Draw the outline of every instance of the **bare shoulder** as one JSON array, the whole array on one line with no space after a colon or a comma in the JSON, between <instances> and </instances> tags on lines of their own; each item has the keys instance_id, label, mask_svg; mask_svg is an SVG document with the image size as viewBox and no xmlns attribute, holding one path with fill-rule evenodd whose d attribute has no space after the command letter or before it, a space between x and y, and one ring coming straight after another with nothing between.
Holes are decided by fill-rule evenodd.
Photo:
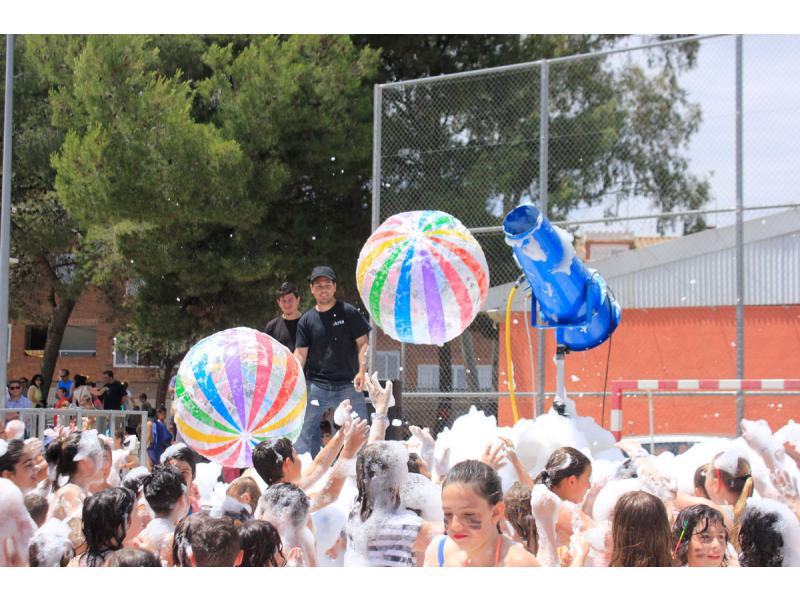
<instances>
[{"instance_id":1,"label":"bare shoulder","mask_svg":"<svg viewBox=\"0 0 800 600\"><path fill-rule=\"evenodd\" d=\"M541 565L534 555L527 551L520 543L512 542L513 545L507 551L504 562L504 567L540 567Z\"/></svg>"},{"instance_id":2,"label":"bare shoulder","mask_svg":"<svg viewBox=\"0 0 800 600\"><path fill-rule=\"evenodd\" d=\"M435 536L426 547L424 559L424 566L428 567L429 566L434 567L438 566L438 547L440 540L440 536ZM445 555L447 552L447 543L445 546Z\"/></svg>"}]
</instances>

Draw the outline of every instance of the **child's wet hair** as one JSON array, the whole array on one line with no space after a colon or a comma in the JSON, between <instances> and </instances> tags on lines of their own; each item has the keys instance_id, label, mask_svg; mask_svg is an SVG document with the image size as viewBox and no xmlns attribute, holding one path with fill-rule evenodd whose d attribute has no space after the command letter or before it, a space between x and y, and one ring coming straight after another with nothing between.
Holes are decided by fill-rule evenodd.
<instances>
[{"instance_id":1,"label":"child's wet hair","mask_svg":"<svg viewBox=\"0 0 800 600\"><path fill-rule=\"evenodd\" d=\"M554 451L548 459L543 470L536 477L535 483L542 483L550 490L564 480L572 476L580 477L591 464L590 459L577 449L570 447L563 447Z\"/></svg>"},{"instance_id":2,"label":"child's wet hair","mask_svg":"<svg viewBox=\"0 0 800 600\"><path fill-rule=\"evenodd\" d=\"M268 514L278 519L282 522L286 522L297 528L302 526L306 521L310 507L308 498L301 488L291 483L279 483L266 488L261 498L262 514Z\"/></svg>"},{"instance_id":3,"label":"child's wet hair","mask_svg":"<svg viewBox=\"0 0 800 600\"><path fill-rule=\"evenodd\" d=\"M367 520L371 516L376 504L376 485L381 488L379 492L388 494L391 508L397 508L401 505L400 492L401 481L403 475L407 475L407 458L399 465L393 460L400 456L393 453L394 446L390 446L393 442L382 441L369 443L358 452L356 463L356 476L357 496L351 514L351 518L357 511L362 522Z\"/></svg>"},{"instance_id":4,"label":"child's wet hair","mask_svg":"<svg viewBox=\"0 0 800 600\"><path fill-rule=\"evenodd\" d=\"M673 565L671 544L672 536L665 506L661 500L652 494L641 491L631 491L620 496L614 508L611 519L612 543L613 547L610 566L621 567L668 567Z\"/></svg>"},{"instance_id":5,"label":"child's wet hair","mask_svg":"<svg viewBox=\"0 0 800 600\"><path fill-rule=\"evenodd\" d=\"M503 500L502 484L499 476L493 468L478 460L466 460L458 463L450 469L442 484L442 490L450 484L458 483L471 485L477 494L486 500L490 506L494 506Z\"/></svg>"},{"instance_id":6,"label":"child's wet hair","mask_svg":"<svg viewBox=\"0 0 800 600\"><path fill-rule=\"evenodd\" d=\"M740 566L745 567L781 567L784 559L784 539L778 528L779 515L774 512L765 512L754 506L746 506L741 526L738 533L738 540L741 550L739 556Z\"/></svg>"},{"instance_id":7,"label":"child's wet hair","mask_svg":"<svg viewBox=\"0 0 800 600\"><path fill-rule=\"evenodd\" d=\"M55 441L49 444L46 450L45 455L46 462L52 467L55 467L55 479L53 482L53 490L58 489L58 477L62 475L70 477L77 471L78 464L74 459L79 450L79 445L81 438L81 432L73 432L61 441Z\"/></svg>"},{"instance_id":8,"label":"child's wet hair","mask_svg":"<svg viewBox=\"0 0 800 600\"><path fill-rule=\"evenodd\" d=\"M724 522L724 516L717 510L707 505L697 504L683 509L676 518L672 531L673 554L681 566L687 564L688 560L687 556L690 542L692 535L706 532L712 524L719 526L724 530L727 544L728 540L728 532ZM724 556L722 565L727 565L727 558Z\"/></svg>"},{"instance_id":9,"label":"child's wet hair","mask_svg":"<svg viewBox=\"0 0 800 600\"><path fill-rule=\"evenodd\" d=\"M239 499L247 492L250 498L249 503L252 510L251 515L255 514L261 493L257 483L252 477L242 476L231 482L226 491L226 495Z\"/></svg>"},{"instance_id":10,"label":"child's wet hair","mask_svg":"<svg viewBox=\"0 0 800 600\"><path fill-rule=\"evenodd\" d=\"M193 481L196 477L196 469L197 455L192 449L187 446L184 446L171 453L164 463L168 465L172 463L172 461L182 461L188 464L190 467Z\"/></svg>"},{"instance_id":11,"label":"child's wet hair","mask_svg":"<svg viewBox=\"0 0 800 600\"><path fill-rule=\"evenodd\" d=\"M23 458L25 450L24 440L14 439L8 442L5 453L0 456L0 477L2 473L8 471L14 473L17 465Z\"/></svg>"},{"instance_id":12,"label":"child's wet hair","mask_svg":"<svg viewBox=\"0 0 800 600\"><path fill-rule=\"evenodd\" d=\"M102 566L103 561L102 557L110 551L121 549L127 533L128 524L133 510L135 497L130 490L120 487L108 488L88 497L84 503L82 520L84 537L87 545L86 556L87 566Z\"/></svg>"},{"instance_id":13,"label":"child's wet hair","mask_svg":"<svg viewBox=\"0 0 800 600\"><path fill-rule=\"evenodd\" d=\"M207 517L201 521L194 527L190 527L186 530L185 541L191 547L196 567L233 567L237 555L241 549L241 541L236 527L231 519L224 517L219 518Z\"/></svg>"},{"instance_id":14,"label":"child's wet hair","mask_svg":"<svg viewBox=\"0 0 800 600\"><path fill-rule=\"evenodd\" d=\"M105 567L162 567L160 560L154 553L138 548L125 548L117 550L110 554L105 563Z\"/></svg>"},{"instance_id":15,"label":"child's wet hair","mask_svg":"<svg viewBox=\"0 0 800 600\"><path fill-rule=\"evenodd\" d=\"M709 466L708 462L698 467L695 472L693 479L694 488L695 492L699 487L703 494L706 499L710 499L707 491L705 486L706 480L706 476Z\"/></svg>"},{"instance_id":16,"label":"child's wet hair","mask_svg":"<svg viewBox=\"0 0 800 600\"><path fill-rule=\"evenodd\" d=\"M252 458L253 466L258 474L264 481L267 485L271 485L280 480L283 475L283 464L286 459L293 460L293 449L292 442L287 438L279 438L275 440L271 440L259 443L254 449Z\"/></svg>"},{"instance_id":17,"label":"child's wet hair","mask_svg":"<svg viewBox=\"0 0 800 600\"><path fill-rule=\"evenodd\" d=\"M241 548L244 552L240 567L278 567L283 565L278 563L277 557L284 558L281 538L276 528L267 521L251 520L240 525L238 531L241 542Z\"/></svg>"},{"instance_id":18,"label":"child's wet hair","mask_svg":"<svg viewBox=\"0 0 800 600\"><path fill-rule=\"evenodd\" d=\"M46 519L49 507L48 501L46 497L36 492L29 492L24 497L25 506L29 514L38 527L41 527L44 523Z\"/></svg>"},{"instance_id":19,"label":"child's wet hair","mask_svg":"<svg viewBox=\"0 0 800 600\"><path fill-rule=\"evenodd\" d=\"M164 516L169 514L174 508L185 492L185 485L183 477L177 469L170 465L156 465L151 474L143 480L143 490L144 496L149 505L157 516Z\"/></svg>"},{"instance_id":20,"label":"child's wet hair","mask_svg":"<svg viewBox=\"0 0 800 600\"><path fill-rule=\"evenodd\" d=\"M535 520L532 514L531 499L531 487L520 482L515 482L504 495L504 515L506 519L512 526L517 534L522 540L527 550L535 555L538 551L538 533Z\"/></svg>"}]
</instances>

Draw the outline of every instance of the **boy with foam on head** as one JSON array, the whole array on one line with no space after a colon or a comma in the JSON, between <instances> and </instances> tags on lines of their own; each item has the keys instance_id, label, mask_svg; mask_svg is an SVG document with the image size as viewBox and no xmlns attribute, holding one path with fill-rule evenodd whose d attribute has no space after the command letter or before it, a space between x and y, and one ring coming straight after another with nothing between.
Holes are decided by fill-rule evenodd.
<instances>
[{"instance_id":1,"label":"boy with foam on head","mask_svg":"<svg viewBox=\"0 0 800 600\"><path fill-rule=\"evenodd\" d=\"M284 550L299 548L302 552L300 566L317 566L315 541L314 536L308 526L309 499L302 489L291 483L278 483L268 487L263 493L256 512L256 518L266 521L275 527L279 532Z\"/></svg>"},{"instance_id":2,"label":"boy with foam on head","mask_svg":"<svg viewBox=\"0 0 800 600\"><path fill-rule=\"evenodd\" d=\"M188 512L189 504L187 489L182 475L175 467L167 465L158 465L153 470L152 474L145 478L143 484L143 492L145 499L155 515L145 528L133 542L134 547L142 548L160 556L163 544L171 542L170 538L178 521Z\"/></svg>"}]
</instances>

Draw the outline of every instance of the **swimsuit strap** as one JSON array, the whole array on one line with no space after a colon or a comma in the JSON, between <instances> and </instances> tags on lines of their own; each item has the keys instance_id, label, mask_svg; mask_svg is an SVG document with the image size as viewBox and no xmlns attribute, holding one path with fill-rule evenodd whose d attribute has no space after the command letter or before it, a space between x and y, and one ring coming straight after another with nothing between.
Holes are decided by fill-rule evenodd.
<instances>
[{"instance_id":1,"label":"swimsuit strap","mask_svg":"<svg viewBox=\"0 0 800 600\"><path fill-rule=\"evenodd\" d=\"M502 535L500 535L499 534L496 548L495 561L495 566L499 566L500 558L500 554L502 543Z\"/></svg>"},{"instance_id":2,"label":"swimsuit strap","mask_svg":"<svg viewBox=\"0 0 800 600\"><path fill-rule=\"evenodd\" d=\"M444 562L444 548L447 538L446 534L440 538L438 546L438 566L443 568Z\"/></svg>"}]
</instances>

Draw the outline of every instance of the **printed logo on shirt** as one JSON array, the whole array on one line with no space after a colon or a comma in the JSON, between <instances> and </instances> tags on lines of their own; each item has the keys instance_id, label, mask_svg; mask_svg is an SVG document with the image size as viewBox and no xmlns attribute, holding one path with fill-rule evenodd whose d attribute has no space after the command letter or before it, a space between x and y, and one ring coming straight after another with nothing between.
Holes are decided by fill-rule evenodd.
<instances>
[{"instance_id":1,"label":"printed logo on shirt","mask_svg":"<svg viewBox=\"0 0 800 600\"><path fill-rule=\"evenodd\" d=\"M345 323L345 322L342 318L341 320L337 320L333 321L332 326L337 326L344 325Z\"/></svg>"}]
</instances>

